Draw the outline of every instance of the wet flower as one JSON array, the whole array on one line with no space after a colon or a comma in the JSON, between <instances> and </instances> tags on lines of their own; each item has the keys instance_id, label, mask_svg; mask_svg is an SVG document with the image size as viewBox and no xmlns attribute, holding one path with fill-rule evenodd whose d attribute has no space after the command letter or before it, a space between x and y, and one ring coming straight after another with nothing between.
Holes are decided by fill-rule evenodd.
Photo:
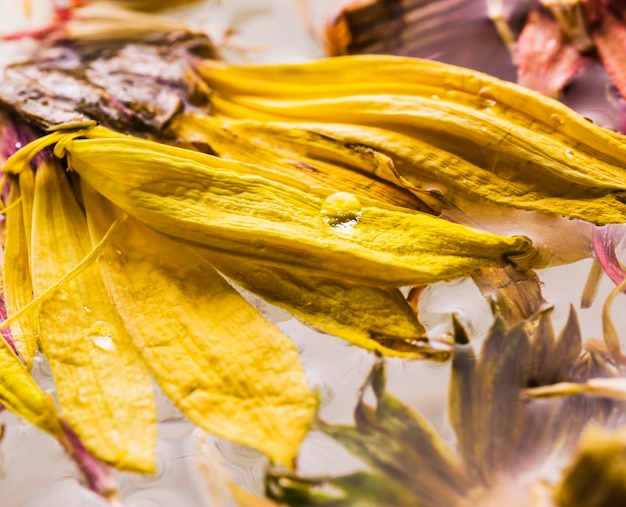
<instances>
[{"instance_id":1,"label":"wet flower","mask_svg":"<svg viewBox=\"0 0 626 507\"><path fill-rule=\"evenodd\" d=\"M436 432L424 418L385 390L384 362L377 363L366 383L355 411L355 426L319 424L318 430L338 441L367 465L366 469L345 476L313 478L302 477L276 469L269 474L267 488L270 497L290 505L368 505L423 506L516 505L522 506L617 505L625 500L626 490L611 478L609 456L625 452L620 429L612 433L611 428L621 428L625 421L623 386L610 394L608 389L595 395L605 398L590 398L583 396L543 399L528 397L539 395L543 386L554 386L558 394L566 393L559 382L568 381L582 387L587 380L623 382L621 369L602 342L591 340L582 345L576 314L572 311L560 336L555 339L548 310L535 319L509 327L498 317L478 354L461 325L454 319L455 344L448 403L448 417L457 439L452 445ZM611 484L610 504L608 494L586 503L594 491ZM593 471L602 476L601 487L590 480L576 481ZM369 405L363 396L371 389L375 395L376 405ZM601 441L605 447L594 449L593 444Z\"/></svg>"},{"instance_id":2,"label":"wet flower","mask_svg":"<svg viewBox=\"0 0 626 507\"><path fill-rule=\"evenodd\" d=\"M5 69L0 89L5 125L5 294L10 332L0 351L0 360L7 365L0 382L0 395L10 409L59 438L67 428L94 457L124 470L149 471L154 467L155 414L152 378L190 420L211 433L261 450L275 462L291 465L318 403L306 384L294 345L241 296L231 281L316 327L378 354L445 361L453 344L433 342L398 287L471 276L502 311L479 360L471 357L462 328L458 327L450 410L462 455L455 455L419 417L415 417L384 391L382 366L373 373L371 383L380 401L375 410L361 402L356 414L360 432L324 425L374 464L394 468L405 480L394 492L377 475L348 477L346 488L371 478L370 501L405 504L418 500L462 505L467 499L485 500L501 485L533 463L575 439L589 419L614 422L592 402L564 421L566 439L530 449L521 435L526 424L542 443L561 428L548 408L552 426L538 424L537 401L523 406L518 399L529 386L617 374L615 340L607 338L608 347L589 348L581 359L574 320L557 342L546 325L540 283L532 268L570 262L590 255L591 224L624 223L624 138L595 126L557 102L483 74L439 63L388 57L344 57L299 65L235 66L219 62L208 38L143 12L128 13L135 30L125 35L118 30L120 7L92 2L71 8L43 38L44 51ZM45 353L56 381L58 411L27 375L37 349ZM432 468L423 483L394 462L416 435L415 452L408 461L415 465L427 455ZM568 243L550 241L566 225ZM383 432L393 445L379 450ZM556 355L563 359L556 368L546 358ZM511 292L521 291L513 308ZM505 439L516 452L502 450Z\"/></svg>"},{"instance_id":3,"label":"wet flower","mask_svg":"<svg viewBox=\"0 0 626 507\"><path fill-rule=\"evenodd\" d=\"M95 127L93 118L111 127L172 143L165 128L181 112L210 113L207 91L189 63L207 56L208 40L187 35L168 35L131 43L122 42L97 55L89 44L73 48L57 43L28 62L13 65L5 71L0 97L4 104L3 167L9 189L5 199L5 290L11 333L2 349L3 375L0 391L5 406L61 440L67 429L95 457L120 469L148 472L153 469L156 426L152 377L189 419L210 432L263 451L273 460L289 464L308 428L317 401L307 387L293 343L268 322L222 277L215 267L243 285L285 299L284 305L303 319L368 348L407 357L447 358L450 351L431 347L413 310L394 286L405 279L415 283L468 273L477 267L506 264L505 255L530 251L526 238L506 238L475 231L411 211L376 207L374 198L364 203L363 212L377 219L360 222L354 235L323 222L321 194L298 181L265 169ZM438 243L425 243L426 257L419 249L405 250L412 234L401 236L397 224L405 221L407 230L440 232L443 226L459 241L443 263ZM61 414L27 375L37 349L45 353L54 377ZM352 283L331 279L338 273L352 275ZM473 250L490 245L485 254L471 254ZM364 152L356 149L352 155L355 164ZM372 285L381 279L390 288Z\"/></svg>"},{"instance_id":4,"label":"wet flower","mask_svg":"<svg viewBox=\"0 0 626 507\"><path fill-rule=\"evenodd\" d=\"M45 153L31 165L20 166L19 174L11 178L6 222L5 271L14 273L4 291L11 313L16 346L25 363L30 365L35 347L39 346L50 362L63 415L87 448L101 459L120 468L147 471L152 469L156 430L156 417L151 376L191 419L206 429L265 450L273 459L288 463L300 439L304 436L315 401L306 384L294 345L237 293L194 248L164 238L119 211L79 180L70 181L60 160ZM247 428L253 419L254 432Z\"/></svg>"}]
</instances>

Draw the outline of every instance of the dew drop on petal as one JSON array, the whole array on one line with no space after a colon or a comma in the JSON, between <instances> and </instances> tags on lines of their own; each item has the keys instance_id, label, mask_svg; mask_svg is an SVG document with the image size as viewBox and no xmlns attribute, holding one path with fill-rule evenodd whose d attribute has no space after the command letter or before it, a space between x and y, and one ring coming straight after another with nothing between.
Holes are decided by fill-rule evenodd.
<instances>
[{"instance_id":1,"label":"dew drop on petal","mask_svg":"<svg viewBox=\"0 0 626 507\"><path fill-rule=\"evenodd\" d=\"M95 346L103 350L112 351L116 348L111 337L109 336L92 336L92 340Z\"/></svg>"},{"instance_id":2,"label":"dew drop on petal","mask_svg":"<svg viewBox=\"0 0 626 507\"><path fill-rule=\"evenodd\" d=\"M86 388L82 387L80 389L79 387L77 399L80 403L85 404L89 401L88 395L88 391Z\"/></svg>"},{"instance_id":3,"label":"dew drop on petal","mask_svg":"<svg viewBox=\"0 0 626 507\"><path fill-rule=\"evenodd\" d=\"M478 95L479 102L480 106L484 108L488 108L496 106L497 102L490 87L484 87L479 90Z\"/></svg>"},{"instance_id":4,"label":"dew drop on petal","mask_svg":"<svg viewBox=\"0 0 626 507\"><path fill-rule=\"evenodd\" d=\"M107 322L97 321L89 330L89 336L96 347L106 351L114 351L116 348L114 341L113 343L111 328Z\"/></svg>"},{"instance_id":5,"label":"dew drop on petal","mask_svg":"<svg viewBox=\"0 0 626 507\"><path fill-rule=\"evenodd\" d=\"M352 194L345 192L338 192L327 197L322 204L321 211L323 222L334 228L341 229L349 229L355 226L358 222L362 214L362 207L360 201Z\"/></svg>"},{"instance_id":6,"label":"dew drop on petal","mask_svg":"<svg viewBox=\"0 0 626 507\"><path fill-rule=\"evenodd\" d=\"M564 123L560 116L557 116L559 115L553 113L553 114L550 115L550 120L555 127L560 127Z\"/></svg>"},{"instance_id":7,"label":"dew drop on petal","mask_svg":"<svg viewBox=\"0 0 626 507\"><path fill-rule=\"evenodd\" d=\"M566 149L564 153L566 154L564 155L570 159L573 159L574 157L574 152L570 149Z\"/></svg>"}]
</instances>

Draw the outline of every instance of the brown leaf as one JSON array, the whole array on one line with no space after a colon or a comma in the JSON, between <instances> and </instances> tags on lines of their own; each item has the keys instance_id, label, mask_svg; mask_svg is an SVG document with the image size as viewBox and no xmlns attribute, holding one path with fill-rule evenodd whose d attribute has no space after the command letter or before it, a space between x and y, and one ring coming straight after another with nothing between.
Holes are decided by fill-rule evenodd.
<instances>
[{"instance_id":1,"label":"brown leaf","mask_svg":"<svg viewBox=\"0 0 626 507\"><path fill-rule=\"evenodd\" d=\"M326 23L325 40L327 53L332 56L351 54L385 54L431 58L484 71L505 78L512 78L512 68L510 57L495 28L488 22L485 2L472 0L355 0L345 5Z\"/></svg>"},{"instance_id":2,"label":"brown leaf","mask_svg":"<svg viewBox=\"0 0 626 507\"><path fill-rule=\"evenodd\" d=\"M472 277L482 294L486 297L493 299L502 317L509 326L513 326L527 319L547 305L541 291L541 283L537 275L533 271L509 266L504 268L482 269L475 272Z\"/></svg>"}]
</instances>

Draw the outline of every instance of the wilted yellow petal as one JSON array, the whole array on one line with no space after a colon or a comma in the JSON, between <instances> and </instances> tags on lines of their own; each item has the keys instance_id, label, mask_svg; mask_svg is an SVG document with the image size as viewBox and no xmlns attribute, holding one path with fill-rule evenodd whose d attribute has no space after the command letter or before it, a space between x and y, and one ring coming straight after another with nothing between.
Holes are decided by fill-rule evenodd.
<instances>
[{"instance_id":1,"label":"wilted yellow petal","mask_svg":"<svg viewBox=\"0 0 626 507\"><path fill-rule=\"evenodd\" d=\"M621 355L621 349L619 337L611 318L611 307L616 297L626 289L626 279L624 279L611 291L604 304L602 314L602 319L604 340L610 353L614 359L618 359Z\"/></svg>"},{"instance_id":2,"label":"wilted yellow petal","mask_svg":"<svg viewBox=\"0 0 626 507\"><path fill-rule=\"evenodd\" d=\"M228 117L280 121L325 123L328 130L336 130L347 142L360 142L391 156L396 163L399 174L418 188L439 190L447 203L465 210L466 201L481 200L527 210L536 210L600 224L626 221L624 170L626 155L623 139L589 122L562 104L522 87L478 72L433 61L385 56L358 56L322 60L290 65L262 65L234 66L212 61L202 62L200 71L214 92L211 99L217 113Z\"/></svg>"},{"instance_id":3,"label":"wilted yellow petal","mask_svg":"<svg viewBox=\"0 0 626 507\"><path fill-rule=\"evenodd\" d=\"M44 392L40 389L24 366L4 339L0 339L0 403L18 416L37 426L44 431L59 437L63 432L61 424L52 396Z\"/></svg>"},{"instance_id":4,"label":"wilted yellow petal","mask_svg":"<svg viewBox=\"0 0 626 507\"><path fill-rule=\"evenodd\" d=\"M449 358L449 351L433 349L428 343L425 330L418 320L416 314L398 289L373 287L346 283L341 281L325 279L304 273L259 265L251 261L230 256L221 256L207 252L207 257L216 268L236 283L271 303L288 311L297 318L365 349L379 352L384 355L409 358L426 358L444 361Z\"/></svg>"},{"instance_id":5,"label":"wilted yellow petal","mask_svg":"<svg viewBox=\"0 0 626 507\"><path fill-rule=\"evenodd\" d=\"M247 121L227 121L223 119L193 114L181 114L170 127L179 144L204 151L209 151L223 158L228 158L269 168L299 180L308 185L318 193L330 194L338 189L355 194L365 203L369 201L421 210L429 210L418 198L399 184L395 175L391 158L357 141L343 142L323 132L323 126L314 124L290 124Z\"/></svg>"},{"instance_id":6,"label":"wilted yellow petal","mask_svg":"<svg viewBox=\"0 0 626 507\"><path fill-rule=\"evenodd\" d=\"M221 437L259 449L275 461L291 465L298 447L308 430L317 403L307 385L294 344L245 300L192 248L172 241L129 218L109 249L102 255L101 266L109 290L128 329L161 388L189 419L202 428ZM116 212L110 203L83 184L83 192L92 234L96 238L100 238L115 218Z\"/></svg>"},{"instance_id":7,"label":"wilted yellow petal","mask_svg":"<svg viewBox=\"0 0 626 507\"><path fill-rule=\"evenodd\" d=\"M40 306L39 314L41 346L50 363L64 416L87 449L97 457L119 468L146 471L153 470L156 439L156 409L152 383L146 368L107 295L98 267L94 265L70 281L57 288ZM32 264L35 295L39 295L73 269L92 250L86 221L63 171L55 160L41 163L36 174L32 252Z\"/></svg>"},{"instance_id":8,"label":"wilted yellow petal","mask_svg":"<svg viewBox=\"0 0 626 507\"><path fill-rule=\"evenodd\" d=\"M271 178L276 174L257 167L129 137L125 138L74 140L70 138L62 144L71 166L91 185L130 215L166 234L216 250L256 259L260 262L303 269L312 272L373 285L401 285L422 284L463 276L481 267L505 265L511 256L521 263L532 263L535 254L525 237L503 237L454 224L429 215L399 208L364 206L359 224L348 230L325 223L322 211L324 201L296 180L281 175L281 182ZM97 136L103 131L94 129Z\"/></svg>"},{"instance_id":9,"label":"wilted yellow petal","mask_svg":"<svg viewBox=\"0 0 626 507\"><path fill-rule=\"evenodd\" d=\"M626 400L626 378L593 378L582 384L578 383L562 382L545 386L525 390L526 395L535 398L543 397L564 396L580 394L596 397Z\"/></svg>"},{"instance_id":10,"label":"wilted yellow petal","mask_svg":"<svg viewBox=\"0 0 626 507\"><path fill-rule=\"evenodd\" d=\"M16 205L7 212L6 225L6 233L4 249L4 294L7 311L9 317L32 301L33 291L29 263L28 244L26 236L22 197L19 183L15 180L11 186L11 192L9 198L9 205ZM27 368L31 368L37 347L38 335L38 321L35 312L30 312L25 315L17 322L11 326L11 332L14 343ZM32 195L25 200L32 202Z\"/></svg>"},{"instance_id":11,"label":"wilted yellow petal","mask_svg":"<svg viewBox=\"0 0 626 507\"><path fill-rule=\"evenodd\" d=\"M21 204L23 221L23 225L27 250L31 252L32 227L33 215L34 193L35 177L35 173L27 167L27 169L20 172L18 176L19 180L18 183L20 191Z\"/></svg>"}]
</instances>

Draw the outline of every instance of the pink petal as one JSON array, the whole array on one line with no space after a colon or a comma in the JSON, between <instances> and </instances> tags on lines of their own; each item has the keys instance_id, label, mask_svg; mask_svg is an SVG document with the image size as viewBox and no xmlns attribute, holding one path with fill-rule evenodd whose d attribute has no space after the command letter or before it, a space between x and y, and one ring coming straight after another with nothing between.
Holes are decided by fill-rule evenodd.
<instances>
[{"instance_id":1,"label":"pink petal","mask_svg":"<svg viewBox=\"0 0 626 507\"><path fill-rule=\"evenodd\" d=\"M547 14L535 8L531 13L525 26L518 40L518 83L552 97L557 97L563 88L579 73L592 63L592 59L581 56L575 46L564 39L560 24Z\"/></svg>"},{"instance_id":2,"label":"pink petal","mask_svg":"<svg viewBox=\"0 0 626 507\"><path fill-rule=\"evenodd\" d=\"M626 273L619 262L616 251L617 246L621 240L626 237L626 227L622 225L608 225L603 227L594 226L592 230L592 245L597 258L603 269L616 285L622 282L626 277Z\"/></svg>"},{"instance_id":3,"label":"pink petal","mask_svg":"<svg viewBox=\"0 0 626 507\"><path fill-rule=\"evenodd\" d=\"M626 98L626 24L611 11L605 8L598 19L599 24L592 34L600 58L605 69L622 96Z\"/></svg>"}]
</instances>

